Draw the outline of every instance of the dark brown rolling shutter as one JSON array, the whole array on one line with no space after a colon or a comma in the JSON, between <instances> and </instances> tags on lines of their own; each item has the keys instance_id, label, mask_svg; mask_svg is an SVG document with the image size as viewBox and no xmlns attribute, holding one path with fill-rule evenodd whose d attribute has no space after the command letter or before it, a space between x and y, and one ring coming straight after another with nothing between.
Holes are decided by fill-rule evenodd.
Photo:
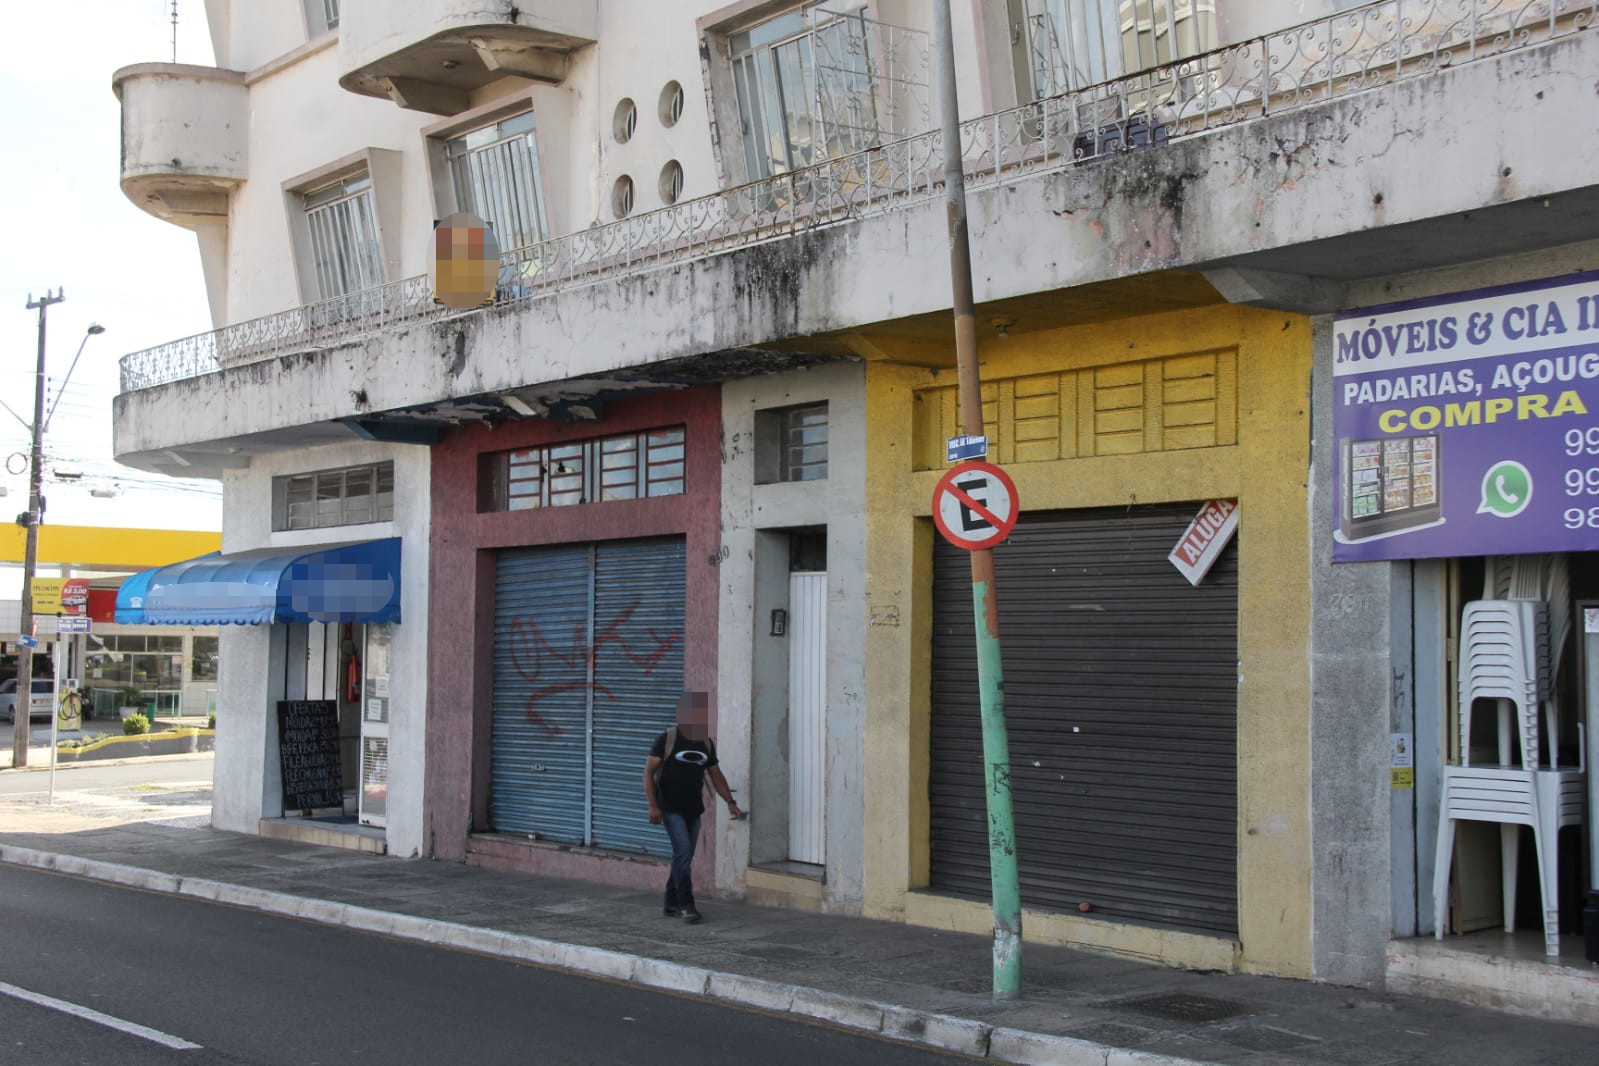
<instances>
[{"instance_id":1,"label":"dark brown rolling shutter","mask_svg":"<svg viewBox=\"0 0 1599 1066\"><path fill-rule=\"evenodd\" d=\"M1190 586L1166 558L1198 509L1198 504L1025 514L1011 537L995 551L1022 898L1029 908L1076 911L1084 901L1101 917L1216 933L1237 933L1236 829L1237 551L1230 545L1199 587ZM989 898L988 849L968 554L939 540L935 550L931 762L932 888L964 897Z\"/></svg>"}]
</instances>

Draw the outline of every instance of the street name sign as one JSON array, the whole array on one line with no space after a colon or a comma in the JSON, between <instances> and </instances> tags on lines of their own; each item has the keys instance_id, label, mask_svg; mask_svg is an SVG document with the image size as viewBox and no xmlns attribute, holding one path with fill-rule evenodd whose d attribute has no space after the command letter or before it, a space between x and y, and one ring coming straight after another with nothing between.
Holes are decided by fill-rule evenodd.
<instances>
[{"instance_id":1,"label":"street name sign","mask_svg":"<svg viewBox=\"0 0 1599 1066\"><path fill-rule=\"evenodd\" d=\"M991 548L1005 539L1015 526L1019 510L1019 499L1013 480L999 468L983 461L971 460L947 470L935 487L932 504L933 519L941 534L954 546L968 550Z\"/></svg>"},{"instance_id":2,"label":"street name sign","mask_svg":"<svg viewBox=\"0 0 1599 1066\"><path fill-rule=\"evenodd\" d=\"M950 437L947 441L947 462L955 462L986 457L988 440L986 435L968 436Z\"/></svg>"}]
</instances>

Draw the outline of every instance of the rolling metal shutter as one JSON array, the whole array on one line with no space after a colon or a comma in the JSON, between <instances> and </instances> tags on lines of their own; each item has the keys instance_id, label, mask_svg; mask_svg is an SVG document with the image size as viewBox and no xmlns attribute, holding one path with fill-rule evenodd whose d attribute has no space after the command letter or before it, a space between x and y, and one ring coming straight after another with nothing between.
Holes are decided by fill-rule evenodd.
<instances>
[{"instance_id":1,"label":"rolling metal shutter","mask_svg":"<svg viewBox=\"0 0 1599 1066\"><path fill-rule=\"evenodd\" d=\"M683 684L685 550L682 538L602 543L596 547L595 582L594 694L592 843L603 848L665 856L671 854L668 838L658 826L650 825L642 788L642 771L653 739L672 724Z\"/></svg>"},{"instance_id":2,"label":"rolling metal shutter","mask_svg":"<svg viewBox=\"0 0 1599 1066\"><path fill-rule=\"evenodd\" d=\"M1075 911L1085 901L1106 918L1229 934L1237 932L1236 832L1237 551L1229 547L1199 587L1191 587L1166 558L1196 512L1197 504L1023 515L1013 535L995 551L1022 900L1032 908ZM989 899L987 830L968 554L939 541L935 549L931 759L931 871L933 888L961 896Z\"/></svg>"},{"instance_id":3,"label":"rolling metal shutter","mask_svg":"<svg viewBox=\"0 0 1599 1066\"><path fill-rule=\"evenodd\" d=\"M666 834L649 823L641 785L643 765L654 737L672 724L682 687L685 580L684 541L679 538L502 551L497 566L490 814L494 829L531 834L543 839L655 855L670 854Z\"/></svg>"},{"instance_id":4,"label":"rolling metal shutter","mask_svg":"<svg viewBox=\"0 0 1599 1066\"><path fill-rule=\"evenodd\" d=\"M588 693L587 641L590 630L591 580L590 549L586 545L504 551L497 559L490 815L494 828L572 844L585 843Z\"/></svg>"}]
</instances>

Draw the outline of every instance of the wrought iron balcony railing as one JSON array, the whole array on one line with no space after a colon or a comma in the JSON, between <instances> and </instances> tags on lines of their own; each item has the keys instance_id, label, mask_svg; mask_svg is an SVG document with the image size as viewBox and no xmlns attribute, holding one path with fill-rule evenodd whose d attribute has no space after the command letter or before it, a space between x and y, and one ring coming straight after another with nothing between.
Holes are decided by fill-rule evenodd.
<instances>
[{"instance_id":1,"label":"wrought iron balcony railing","mask_svg":"<svg viewBox=\"0 0 1599 1066\"><path fill-rule=\"evenodd\" d=\"M1382 0L1367 6L965 122L961 128L965 176L973 187L996 186L1113 153L1137 150L1340 98L1599 28L1599 0ZM515 250L504 256L496 308L515 306L558 291L787 237L806 230L886 213L942 195L941 133L934 129L752 183ZM484 313L484 309L457 312L434 302L427 277L420 276L206 332L123 357L120 388L126 392L205 374L232 365L345 344L399 325Z\"/></svg>"}]
</instances>

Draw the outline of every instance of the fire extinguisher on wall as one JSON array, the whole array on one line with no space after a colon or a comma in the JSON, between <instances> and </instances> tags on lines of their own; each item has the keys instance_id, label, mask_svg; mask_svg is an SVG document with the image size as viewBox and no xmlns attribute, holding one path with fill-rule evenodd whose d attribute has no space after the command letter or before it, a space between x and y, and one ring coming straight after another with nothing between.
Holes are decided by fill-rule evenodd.
<instances>
[{"instance_id":1,"label":"fire extinguisher on wall","mask_svg":"<svg viewBox=\"0 0 1599 1066\"><path fill-rule=\"evenodd\" d=\"M358 702L361 697L361 665L356 649L353 631L353 623L345 623L341 648L346 662L345 673L345 701L350 702Z\"/></svg>"}]
</instances>

